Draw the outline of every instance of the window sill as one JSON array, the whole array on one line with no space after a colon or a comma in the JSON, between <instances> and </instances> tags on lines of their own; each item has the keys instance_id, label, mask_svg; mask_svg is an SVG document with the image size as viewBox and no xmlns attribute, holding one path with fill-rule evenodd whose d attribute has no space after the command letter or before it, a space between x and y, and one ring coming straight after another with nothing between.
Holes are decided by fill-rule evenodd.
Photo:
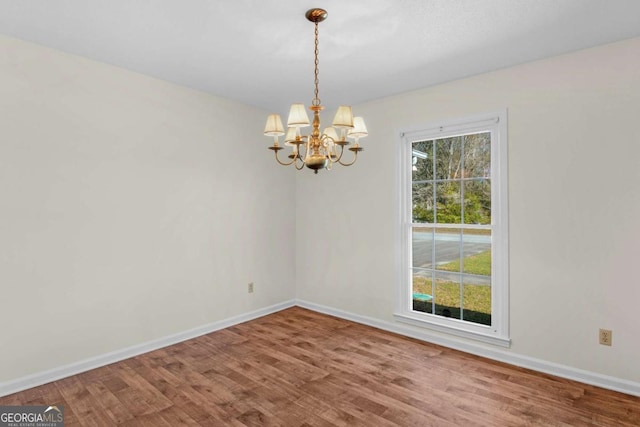
<instances>
[{"instance_id":1,"label":"window sill","mask_svg":"<svg viewBox=\"0 0 640 427\"><path fill-rule=\"evenodd\" d=\"M493 333L490 327L472 325L479 330L472 330L468 328L456 326L454 321L449 325L444 323L451 320L442 318L442 322L431 321L418 314L408 313L394 313L394 316L397 321L451 335L483 342L489 344L502 347L509 348L511 343L509 337L503 337ZM486 332L482 331L486 328Z\"/></svg>"}]
</instances>

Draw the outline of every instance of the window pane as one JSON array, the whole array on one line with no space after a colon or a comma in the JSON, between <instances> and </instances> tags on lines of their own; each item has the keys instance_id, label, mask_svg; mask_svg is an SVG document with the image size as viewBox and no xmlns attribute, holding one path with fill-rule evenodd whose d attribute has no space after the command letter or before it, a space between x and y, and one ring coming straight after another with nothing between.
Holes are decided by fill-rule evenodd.
<instances>
[{"instance_id":1,"label":"window pane","mask_svg":"<svg viewBox=\"0 0 640 427\"><path fill-rule=\"evenodd\" d=\"M435 175L436 179L460 179L462 174L461 166L461 155L462 137L453 137L436 140L435 154L436 158L436 168Z\"/></svg>"},{"instance_id":2,"label":"window pane","mask_svg":"<svg viewBox=\"0 0 640 427\"><path fill-rule=\"evenodd\" d=\"M491 276L491 231L482 229L474 230L465 229L462 234L463 244L463 262L462 271L467 274L487 276Z\"/></svg>"},{"instance_id":3,"label":"window pane","mask_svg":"<svg viewBox=\"0 0 640 427\"><path fill-rule=\"evenodd\" d=\"M433 184L413 184L412 189L412 221L420 223L432 223L434 219L434 203Z\"/></svg>"},{"instance_id":4,"label":"window pane","mask_svg":"<svg viewBox=\"0 0 640 427\"><path fill-rule=\"evenodd\" d=\"M474 276L463 276L463 320L486 325L491 325L491 281L490 277Z\"/></svg>"},{"instance_id":5,"label":"window pane","mask_svg":"<svg viewBox=\"0 0 640 427\"><path fill-rule=\"evenodd\" d=\"M446 182L440 182L436 184L436 222L441 223L460 224L462 219L461 202L461 181L448 181Z\"/></svg>"},{"instance_id":6,"label":"window pane","mask_svg":"<svg viewBox=\"0 0 640 427\"><path fill-rule=\"evenodd\" d=\"M464 190L464 223L469 224L491 224L491 184L489 179L479 179L477 180L467 181L463 182Z\"/></svg>"},{"instance_id":7,"label":"window pane","mask_svg":"<svg viewBox=\"0 0 640 427\"><path fill-rule=\"evenodd\" d=\"M433 251L434 229L426 227L414 227L412 233L412 254L413 262L412 260L413 267L424 268L432 268L433 262Z\"/></svg>"},{"instance_id":8,"label":"window pane","mask_svg":"<svg viewBox=\"0 0 640 427\"><path fill-rule=\"evenodd\" d=\"M445 317L461 319L461 311L460 309L462 297L461 293L460 274L453 273L437 272L435 276L435 293L434 297L435 305L435 314Z\"/></svg>"},{"instance_id":9,"label":"window pane","mask_svg":"<svg viewBox=\"0 0 640 427\"><path fill-rule=\"evenodd\" d=\"M474 134L464 136L464 178L489 178L491 173L490 169L491 155L491 133L489 132Z\"/></svg>"},{"instance_id":10,"label":"window pane","mask_svg":"<svg viewBox=\"0 0 640 427\"><path fill-rule=\"evenodd\" d=\"M432 272L427 270L414 269L412 273L413 275L412 298L412 310L427 313L432 313L432 303L433 289Z\"/></svg>"},{"instance_id":11,"label":"window pane","mask_svg":"<svg viewBox=\"0 0 640 427\"><path fill-rule=\"evenodd\" d=\"M480 324L491 325L491 234L490 230L464 230L463 235L463 270L465 274L463 277L463 320Z\"/></svg>"},{"instance_id":12,"label":"window pane","mask_svg":"<svg viewBox=\"0 0 640 427\"><path fill-rule=\"evenodd\" d=\"M420 141L412 144L412 177L413 181L430 180L434 180L433 169L433 141Z\"/></svg>"},{"instance_id":13,"label":"window pane","mask_svg":"<svg viewBox=\"0 0 640 427\"><path fill-rule=\"evenodd\" d=\"M457 228L437 229L435 236L435 257L436 269L453 272L460 272L460 264L461 250L460 241L462 237L461 234L461 229Z\"/></svg>"}]
</instances>

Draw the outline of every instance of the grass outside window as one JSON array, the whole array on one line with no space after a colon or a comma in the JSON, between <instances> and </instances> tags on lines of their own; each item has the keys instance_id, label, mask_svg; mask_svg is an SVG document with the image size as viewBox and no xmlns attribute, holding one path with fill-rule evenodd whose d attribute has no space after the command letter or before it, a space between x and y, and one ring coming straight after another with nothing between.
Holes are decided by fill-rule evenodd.
<instances>
[{"instance_id":1,"label":"grass outside window","mask_svg":"<svg viewBox=\"0 0 640 427\"><path fill-rule=\"evenodd\" d=\"M462 294L463 311L462 320L488 325L491 325L491 286L485 285L463 283ZM460 305L461 293L460 288L461 284L446 280L436 278L434 299L435 307L435 314L460 319ZM491 276L491 251L487 251L464 258L464 273L485 276ZM433 295L432 277L413 276L413 291L424 294ZM432 314L433 308L432 301L421 301L413 300L413 310ZM460 272L460 260L437 266L439 270Z\"/></svg>"}]
</instances>

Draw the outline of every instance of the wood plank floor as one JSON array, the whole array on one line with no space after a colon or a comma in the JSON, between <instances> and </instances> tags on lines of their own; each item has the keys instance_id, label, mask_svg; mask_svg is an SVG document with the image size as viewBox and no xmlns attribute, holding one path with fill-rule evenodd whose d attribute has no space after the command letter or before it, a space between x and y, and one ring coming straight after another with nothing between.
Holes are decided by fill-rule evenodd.
<instances>
[{"instance_id":1,"label":"wood plank floor","mask_svg":"<svg viewBox=\"0 0 640 427\"><path fill-rule=\"evenodd\" d=\"M296 307L166 348L22 392L0 398L0 405L64 405L66 426L108 426L117 425L168 426L191 425L224 426L459 426L640 426L640 398L610 391L504 364L403 337Z\"/></svg>"}]
</instances>

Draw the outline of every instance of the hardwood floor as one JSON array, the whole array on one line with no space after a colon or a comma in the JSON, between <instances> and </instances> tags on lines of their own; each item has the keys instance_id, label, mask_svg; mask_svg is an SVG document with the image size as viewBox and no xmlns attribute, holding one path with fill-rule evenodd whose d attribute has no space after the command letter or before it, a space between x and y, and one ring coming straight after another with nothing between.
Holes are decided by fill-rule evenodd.
<instances>
[{"instance_id":1,"label":"hardwood floor","mask_svg":"<svg viewBox=\"0 0 640 427\"><path fill-rule=\"evenodd\" d=\"M169 347L16 394L0 398L0 405L64 405L66 426L109 426L114 425L175 426L181 425L236 426L274 425L287 426L568 426L640 426L640 398L610 391L496 362L295 307Z\"/></svg>"}]
</instances>

